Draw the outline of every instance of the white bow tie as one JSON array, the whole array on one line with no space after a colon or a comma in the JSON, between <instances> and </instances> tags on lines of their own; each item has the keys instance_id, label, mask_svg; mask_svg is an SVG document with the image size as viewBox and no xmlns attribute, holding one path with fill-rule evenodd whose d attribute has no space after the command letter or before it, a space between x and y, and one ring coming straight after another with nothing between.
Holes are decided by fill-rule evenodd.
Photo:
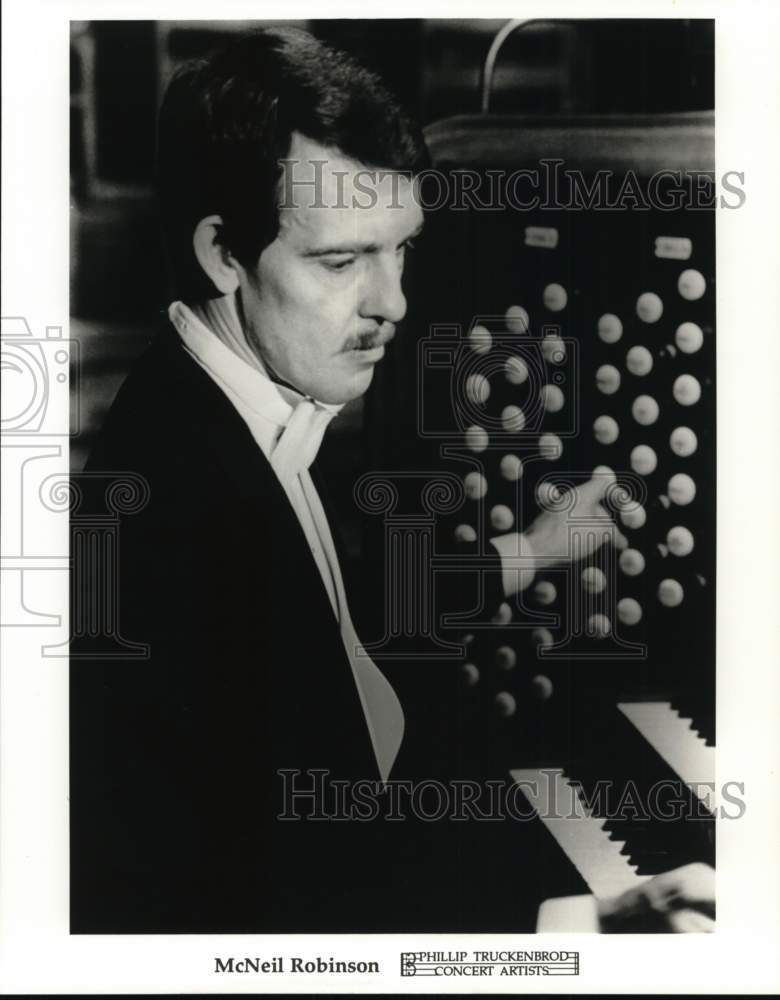
<instances>
[{"instance_id":1,"label":"white bow tie","mask_svg":"<svg viewBox=\"0 0 780 1000\"><path fill-rule=\"evenodd\" d=\"M328 409L309 398L303 398L295 406L271 454L271 464L282 484L288 483L302 471L308 469L316 457L328 424L335 414L332 410Z\"/></svg>"}]
</instances>

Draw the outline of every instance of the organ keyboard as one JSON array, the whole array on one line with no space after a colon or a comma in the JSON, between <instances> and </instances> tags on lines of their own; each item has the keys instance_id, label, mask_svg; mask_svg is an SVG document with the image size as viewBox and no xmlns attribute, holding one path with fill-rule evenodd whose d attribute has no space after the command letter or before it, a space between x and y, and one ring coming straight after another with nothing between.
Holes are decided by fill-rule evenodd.
<instances>
[{"instance_id":1,"label":"organ keyboard","mask_svg":"<svg viewBox=\"0 0 780 1000\"><path fill-rule=\"evenodd\" d=\"M667 702L630 703L619 703L617 707L625 715L675 772L705 804L710 811L714 810L715 762L715 748L693 728L693 720L684 717Z\"/></svg>"},{"instance_id":2,"label":"organ keyboard","mask_svg":"<svg viewBox=\"0 0 780 1000\"><path fill-rule=\"evenodd\" d=\"M609 898L635 886L637 881L651 877L637 873L637 867L623 851L623 843L611 837L604 821L593 815L589 807L582 800L579 787L568 778L561 769L517 769L510 772L546 827L575 866L596 897Z\"/></svg>"},{"instance_id":3,"label":"organ keyboard","mask_svg":"<svg viewBox=\"0 0 780 1000\"><path fill-rule=\"evenodd\" d=\"M566 767L518 768L509 771L545 827L597 900L608 900L638 886L651 877L698 860L712 861L712 843L691 834L690 821L703 823L707 831L712 828L707 815L686 813L663 830L663 818L649 814L644 818L621 815L597 794L598 775L616 772L600 762ZM714 810L714 746L694 728L694 720L682 717L669 701L618 703L617 708L628 719L655 754L664 761L709 811ZM585 907L573 897L551 897L540 907L538 931L598 930L594 907ZM692 912L679 929L694 931L711 930L710 923ZM654 779L658 773L650 769L645 773ZM628 812L636 812L634 799ZM625 753L627 746L622 742L619 748Z\"/></svg>"}]
</instances>

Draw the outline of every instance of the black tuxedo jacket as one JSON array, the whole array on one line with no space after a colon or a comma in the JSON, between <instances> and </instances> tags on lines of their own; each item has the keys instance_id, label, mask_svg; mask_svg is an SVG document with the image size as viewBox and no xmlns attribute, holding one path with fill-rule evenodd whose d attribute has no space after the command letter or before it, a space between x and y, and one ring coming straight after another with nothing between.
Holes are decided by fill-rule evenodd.
<instances>
[{"instance_id":1,"label":"black tuxedo jacket","mask_svg":"<svg viewBox=\"0 0 780 1000\"><path fill-rule=\"evenodd\" d=\"M295 771L298 790L312 785L312 768L346 783L379 779L366 724L336 621L301 527L275 475L233 406L168 329L151 348L122 387L87 466L80 515L101 512L107 478L130 471L148 484L148 502L121 521L118 549L118 628L125 640L149 644L147 659L90 658L89 640L74 641L71 676L71 920L74 933L530 930L538 901L532 882L533 858L523 867L517 831L500 824L371 820L367 822L279 818ZM393 777L426 772L424 733L408 732ZM83 581L99 577L89 564L80 568L74 602L106 599ZM408 721L420 722L414 705L404 704ZM299 798L294 805L304 812L312 802ZM440 717L431 731L447 733Z\"/></svg>"}]
</instances>

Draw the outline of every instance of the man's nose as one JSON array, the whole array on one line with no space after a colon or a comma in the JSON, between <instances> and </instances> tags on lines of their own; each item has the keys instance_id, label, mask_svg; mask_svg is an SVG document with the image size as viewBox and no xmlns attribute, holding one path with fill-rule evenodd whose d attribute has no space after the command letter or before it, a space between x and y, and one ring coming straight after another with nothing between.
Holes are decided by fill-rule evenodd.
<instances>
[{"instance_id":1,"label":"man's nose","mask_svg":"<svg viewBox=\"0 0 780 1000\"><path fill-rule=\"evenodd\" d=\"M407 305L401 284L401 270L395 260L388 261L376 259L365 280L360 301L360 314L366 318L372 318L379 322L399 323L405 316Z\"/></svg>"}]
</instances>

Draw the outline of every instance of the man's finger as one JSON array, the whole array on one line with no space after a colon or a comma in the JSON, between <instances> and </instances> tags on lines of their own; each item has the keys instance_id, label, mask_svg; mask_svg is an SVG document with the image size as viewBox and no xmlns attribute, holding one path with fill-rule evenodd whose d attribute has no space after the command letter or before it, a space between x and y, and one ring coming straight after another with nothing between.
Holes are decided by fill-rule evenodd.
<instances>
[{"instance_id":1,"label":"man's finger","mask_svg":"<svg viewBox=\"0 0 780 1000\"><path fill-rule=\"evenodd\" d=\"M592 477L581 489L584 490L592 490L594 499L600 501L605 497L610 487L614 485L616 481L616 476L613 470L607 466L598 466L593 470Z\"/></svg>"}]
</instances>

